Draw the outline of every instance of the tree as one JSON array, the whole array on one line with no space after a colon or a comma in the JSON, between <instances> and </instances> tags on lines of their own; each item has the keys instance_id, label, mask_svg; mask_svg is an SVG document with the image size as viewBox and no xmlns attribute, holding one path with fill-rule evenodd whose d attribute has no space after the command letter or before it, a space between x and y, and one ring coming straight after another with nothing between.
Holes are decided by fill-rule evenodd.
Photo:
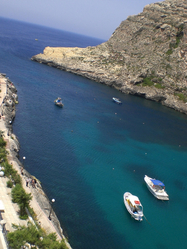
<instances>
[{"instance_id":1,"label":"tree","mask_svg":"<svg viewBox=\"0 0 187 249\"><path fill-rule=\"evenodd\" d=\"M52 233L48 235L47 236L43 230L39 228L38 229L31 223L29 221L27 227L23 226L19 226L13 225L13 226L16 230L13 232L8 233L7 237L8 239L9 245L11 249L19 249L23 246L28 243L28 244L32 245L32 248L49 249L67 249L67 247L65 244L64 239L60 242L56 240L56 234Z\"/></svg>"},{"instance_id":2,"label":"tree","mask_svg":"<svg viewBox=\"0 0 187 249\"><path fill-rule=\"evenodd\" d=\"M16 185L12 190L12 200L14 203L18 203L20 210L20 218L25 218L25 215L27 218L26 208L30 207L29 206L29 203L32 198L31 193L27 194L23 188L20 184L16 184Z\"/></svg>"}]
</instances>

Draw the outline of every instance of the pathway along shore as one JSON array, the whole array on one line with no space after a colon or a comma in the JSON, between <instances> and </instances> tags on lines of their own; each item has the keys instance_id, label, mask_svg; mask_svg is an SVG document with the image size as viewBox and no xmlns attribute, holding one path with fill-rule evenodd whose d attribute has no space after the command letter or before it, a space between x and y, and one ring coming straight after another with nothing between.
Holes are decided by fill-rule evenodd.
<instances>
[{"instance_id":1,"label":"pathway along shore","mask_svg":"<svg viewBox=\"0 0 187 249\"><path fill-rule=\"evenodd\" d=\"M3 203L4 207L4 212L0 212L0 227L3 227L3 222L5 225L5 231L9 232L13 231L12 224L21 225L26 225L29 220L33 223L38 222L43 229L48 233L54 233L57 235L57 239L60 240L64 239L67 247L71 249L71 247L64 235L58 219L52 208L50 201L44 192L39 181L33 176L29 174L29 172L25 170L22 163L18 160L19 154L19 142L16 136L13 134L12 125L16 112L15 106L18 101L17 90L11 81L7 78L5 74L0 74L0 130L3 137L6 142L6 149L8 153L7 158L10 164L12 164L13 168L20 174L25 191L32 194L32 200L30 201L30 205L33 209L36 215L37 221L34 221L30 215L28 220L24 220L19 219L18 212L18 208L17 204L11 202L11 189L6 186L6 183L9 179L5 177L0 177L0 181L1 195L0 199ZM4 230L0 228L0 241L2 242L2 246L0 243L0 249L3 248L3 249L8 248L4 239L5 237ZM36 179L36 182L34 188L30 183L27 188L26 183L26 178Z\"/></svg>"}]
</instances>

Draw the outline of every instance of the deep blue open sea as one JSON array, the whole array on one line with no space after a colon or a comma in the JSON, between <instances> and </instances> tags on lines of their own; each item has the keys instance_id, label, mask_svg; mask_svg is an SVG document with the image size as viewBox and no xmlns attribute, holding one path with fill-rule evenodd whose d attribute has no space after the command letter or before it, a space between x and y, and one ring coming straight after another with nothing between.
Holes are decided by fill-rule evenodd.
<instances>
[{"instance_id":1,"label":"deep blue open sea","mask_svg":"<svg viewBox=\"0 0 187 249\"><path fill-rule=\"evenodd\" d=\"M31 57L43 51L46 46L86 47L99 44L103 41L89 37L35 25L0 18L0 73L6 73L18 90L19 102L13 127L13 131L17 136L21 145L20 158L26 156L25 167L29 172L39 178L45 191L50 199L55 198L54 209L58 217L71 245L75 249L143 249L147 248L158 249L185 249L187 240L187 116L165 107L160 104L137 97L123 94L114 89L82 77L31 61ZM123 203L123 194L127 191L138 196L143 206L146 219L141 222L137 222L131 218ZM163 180L171 200L166 202L157 200L148 190L143 179L145 174ZM63 98L64 108L60 109L54 105L54 99L59 96ZM120 106L111 101L113 96L119 97L124 103Z\"/></svg>"}]
</instances>

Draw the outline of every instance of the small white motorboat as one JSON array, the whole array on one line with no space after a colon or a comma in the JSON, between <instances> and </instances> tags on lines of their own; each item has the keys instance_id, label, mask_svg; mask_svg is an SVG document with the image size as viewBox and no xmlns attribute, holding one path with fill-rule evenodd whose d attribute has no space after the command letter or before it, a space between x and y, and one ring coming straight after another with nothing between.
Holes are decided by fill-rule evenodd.
<instances>
[{"instance_id":1,"label":"small white motorboat","mask_svg":"<svg viewBox=\"0 0 187 249\"><path fill-rule=\"evenodd\" d=\"M118 99L120 98L116 98L114 97L112 98L114 102L118 104L122 104L122 102Z\"/></svg>"},{"instance_id":2,"label":"small white motorboat","mask_svg":"<svg viewBox=\"0 0 187 249\"><path fill-rule=\"evenodd\" d=\"M124 203L125 205L127 210L135 220L142 221L143 217L143 207L138 197L128 192L127 192L123 194Z\"/></svg>"},{"instance_id":3,"label":"small white motorboat","mask_svg":"<svg viewBox=\"0 0 187 249\"><path fill-rule=\"evenodd\" d=\"M154 179L149 177L146 175L145 174L144 181L145 181L147 186L149 190L157 199L164 200L169 200L169 197L165 190L165 186L164 183L159 180Z\"/></svg>"},{"instance_id":4,"label":"small white motorboat","mask_svg":"<svg viewBox=\"0 0 187 249\"><path fill-rule=\"evenodd\" d=\"M56 103L54 104L60 107L63 107L63 105L62 101L60 97L59 97L53 101Z\"/></svg>"}]
</instances>

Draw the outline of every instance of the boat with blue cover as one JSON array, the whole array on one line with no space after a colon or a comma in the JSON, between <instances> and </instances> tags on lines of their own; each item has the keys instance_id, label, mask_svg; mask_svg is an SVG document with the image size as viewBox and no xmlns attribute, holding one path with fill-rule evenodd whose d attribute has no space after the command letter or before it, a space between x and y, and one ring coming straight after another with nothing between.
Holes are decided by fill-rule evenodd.
<instances>
[{"instance_id":1,"label":"boat with blue cover","mask_svg":"<svg viewBox=\"0 0 187 249\"><path fill-rule=\"evenodd\" d=\"M118 104L122 104L122 103L119 99L119 98L114 97L112 98L114 102Z\"/></svg>"},{"instance_id":2,"label":"boat with blue cover","mask_svg":"<svg viewBox=\"0 0 187 249\"><path fill-rule=\"evenodd\" d=\"M62 101L60 97L59 97L53 101L56 103L54 104L60 107L63 107L63 105Z\"/></svg>"},{"instance_id":3,"label":"boat with blue cover","mask_svg":"<svg viewBox=\"0 0 187 249\"><path fill-rule=\"evenodd\" d=\"M164 200L169 200L169 196L165 190L165 187L164 183L159 180L155 179L152 178L147 176L148 175L145 175L144 180L145 181L147 186L149 190L157 199Z\"/></svg>"}]
</instances>

